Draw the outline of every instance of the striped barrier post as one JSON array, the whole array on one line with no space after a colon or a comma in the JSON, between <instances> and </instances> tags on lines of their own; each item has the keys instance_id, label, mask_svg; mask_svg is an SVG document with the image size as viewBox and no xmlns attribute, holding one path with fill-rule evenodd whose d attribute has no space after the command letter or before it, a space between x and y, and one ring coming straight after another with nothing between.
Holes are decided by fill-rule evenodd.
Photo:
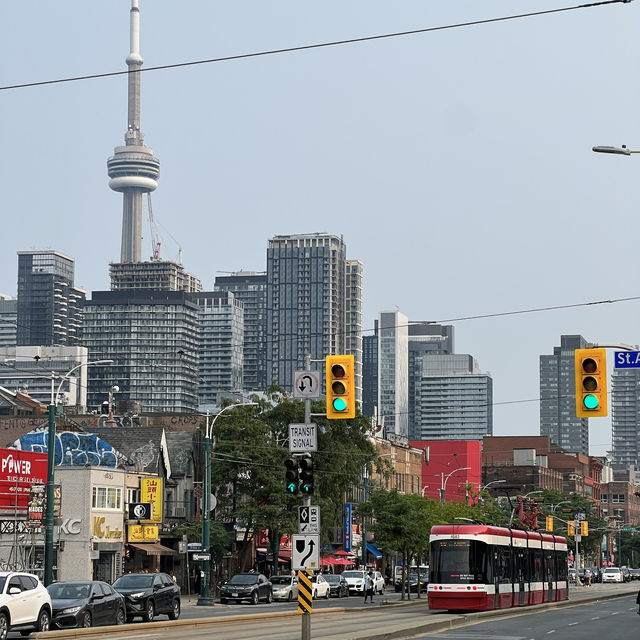
<instances>
[{"instance_id":1,"label":"striped barrier post","mask_svg":"<svg viewBox=\"0 0 640 640\"><path fill-rule=\"evenodd\" d=\"M298 570L298 612L302 614L301 627L301 640L311 640L311 615L313 607L312 604L313 589L311 580L312 572L304 570Z\"/></svg>"}]
</instances>

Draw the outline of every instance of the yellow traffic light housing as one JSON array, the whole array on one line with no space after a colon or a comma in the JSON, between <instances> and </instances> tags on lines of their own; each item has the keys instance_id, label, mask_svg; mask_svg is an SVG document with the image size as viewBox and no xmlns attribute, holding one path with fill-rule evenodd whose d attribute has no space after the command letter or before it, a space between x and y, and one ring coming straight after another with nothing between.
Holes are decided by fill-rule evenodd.
<instances>
[{"instance_id":1,"label":"yellow traffic light housing","mask_svg":"<svg viewBox=\"0 0 640 640\"><path fill-rule=\"evenodd\" d=\"M570 536L575 536L575 524L572 520L567 523L567 535Z\"/></svg>"},{"instance_id":2,"label":"yellow traffic light housing","mask_svg":"<svg viewBox=\"0 0 640 640\"><path fill-rule=\"evenodd\" d=\"M333 355L326 357L326 413L328 419L341 419L354 418L356 414L355 405L355 371L353 355Z\"/></svg>"},{"instance_id":3,"label":"yellow traffic light housing","mask_svg":"<svg viewBox=\"0 0 640 640\"><path fill-rule=\"evenodd\" d=\"M606 350L602 348L595 349L575 349L575 379L576 417L603 417L608 415L607 396Z\"/></svg>"},{"instance_id":4,"label":"yellow traffic light housing","mask_svg":"<svg viewBox=\"0 0 640 640\"><path fill-rule=\"evenodd\" d=\"M554 526L554 518L551 516L546 516L545 521L545 530L548 532L553 532Z\"/></svg>"},{"instance_id":5,"label":"yellow traffic light housing","mask_svg":"<svg viewBox=\"0 0 640 640\"><path fill-rule=\"evenodd\" d=\"M582 537L583 536L587 536L589 535L588 528L588 521L585 520L580 522L580 528Z\"/></svg>"}]
</instances>

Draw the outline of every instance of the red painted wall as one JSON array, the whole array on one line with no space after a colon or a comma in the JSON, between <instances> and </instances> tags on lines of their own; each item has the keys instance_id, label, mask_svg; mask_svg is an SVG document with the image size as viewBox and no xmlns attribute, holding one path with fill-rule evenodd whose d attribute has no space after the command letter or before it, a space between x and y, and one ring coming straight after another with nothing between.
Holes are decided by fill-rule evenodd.
<instances>
[{"instance_id":1,"label":"red painted wall","mask_svg":"<svg viewBox=\"0 0 640 640\"><path fill-rule=\"evenodd\" d=\"M440 501L440 491L445 481L445 501L466 501L466 494L465 487L466 483L472 483L477 491L481 482L481 463L482 445L481 441L446 440L435 440L433 441L411 441L410 445L424 450L428 446L428 463L423 460L422 469L422 486L424 495ZM470 466L469 470L453 471Z\"/></svg>"}]
</instances>

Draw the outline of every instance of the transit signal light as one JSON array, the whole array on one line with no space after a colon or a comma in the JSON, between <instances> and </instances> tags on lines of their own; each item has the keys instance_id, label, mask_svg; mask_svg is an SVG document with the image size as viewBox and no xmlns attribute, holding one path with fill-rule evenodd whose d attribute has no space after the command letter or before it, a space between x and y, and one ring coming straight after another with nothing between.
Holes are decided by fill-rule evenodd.
<instances>
[{"instance_id":1,"label":"transit signal light","mask_svg":"<svg viewBox=\"0 0 640 640\"><path fill-rule=\"evenodd\" d=\"M576 417L603 417L608 415L607 396L606 350L602 348L594 349L575 349L575 379Z\"/></svg>"},{"instance_id":2,"label":"transit signal light","mask_svg":"<svg viewBox=\"0 0 640 640\"><path fill-rule=\"evenodd\" d=\"M299 462L300 476L300 492L303 494L314 494L314 475L313 460L311 454L304 454Z\"/></svg>"},{"instance_id":3,"label":"transit signal light","mask_svg":"<svg viewBox=\"0 0 640 640\"><path fill-rule=\"evenodd\" d=\"M296 495L298 491L299 481L299 474L298 461L292 457L285 460L285 466L286 470L285 475L285 487L288 494Z\"/></svg>"},{"instance_id":4,"label":"transit signal light","mask_svg":"<svg viewBox=\"0 0 640 640\"><path fill-rule=\"evenodd\" d=\"M575 522L570 520L567 524L567 535L570 536L575 536Z\"/></svg>"},{"instance_id":5,"label":"transit signal light","mask_svg":"<svg viewBox=\"0 0 640 640\"><path fill-rule=\"evenodd\" d=\"M554 518L551 516L546 516L545 521L545 530L548 532L553 532L554 526Z\"/></svg>"},{"instance_id":6,"label":"transit signal light","mask_svg":"<svg viewBox=\"0 0 640 640\"><path fill-rule=\"evenodd\" d=\"M582 536L587 536L589 535L588 528L588 521L585 520L580 522L580 531Z\"/></svg>"},{"instance_id":7,"label":"transit signal light","mask_svg":"<svg viewBox=\"0 0 640 640\"><path fill-rule=\"evenodd\" d=\"M354 355L334 355L325 357L326 369L326 413L328 419L343 419L354 418L356 414L355 405L355 388Z\"/></svg>"}]
</instances>

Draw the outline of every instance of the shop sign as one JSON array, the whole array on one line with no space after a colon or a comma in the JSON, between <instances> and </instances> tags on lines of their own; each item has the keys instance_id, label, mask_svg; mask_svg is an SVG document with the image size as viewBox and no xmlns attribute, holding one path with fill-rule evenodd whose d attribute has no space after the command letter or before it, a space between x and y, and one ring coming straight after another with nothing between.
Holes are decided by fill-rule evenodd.
<instances>
[{"instance_id":1,"label":"shop sign","mask_svg":"<svg viewBox=\"0 0 640 640\"><path fill-rule=\"evenodd\" d=\"M94 516L92 519L92 535L99 539L122 539L123 531L120 526L113 526L113 523L108 523L106 516Z\"/></svg>"},{"instance_id":2,"label":"shop sign","mask_svg":"<svg viewBox=\"0 0 640 640\"><path fill-rule=\"evenodd\" d=\"M159 538L159 529L158 525L149 524L145 525L128 525L128 542L133 543L137 542L142 543L158 542Z\"/></svg>"},{"instance_id":3,"label":"shop sign","mask_svg":"<svg viewBox=\"0 0 640 640\"><path fill-rule=\"evenodd\" d=\"M47 454L30 452L17 449L0 448L0 511L12 510L12 512L16 510L26 511L30 497L30 492L32 484L45 485L47 480Z\"/></svg>"},{"instance_id":4,"label":"shop sign","mask_svg":"<svg viewBox=\"0 0 640 640\"><path fill-rule=\"evenodd\" d=\"M151 478L141 478L140 482L141 492L141 503L151 503L152 507L152 511L150 521L154 523L161 523L163 519L163 482L162 478L156 477Z\"/></svg>"}]
</instances>

